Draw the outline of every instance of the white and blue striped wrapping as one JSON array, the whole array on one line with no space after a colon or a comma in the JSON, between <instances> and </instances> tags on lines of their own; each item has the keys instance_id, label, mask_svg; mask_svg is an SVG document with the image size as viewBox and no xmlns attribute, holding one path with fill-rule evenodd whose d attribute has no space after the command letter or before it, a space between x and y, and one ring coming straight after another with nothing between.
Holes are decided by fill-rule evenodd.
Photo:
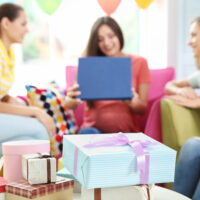
<instances>
[{"instance_id":1,"label":"white and blue striped wrapping","mask_svg":"<svg viewBox=\"0 0 200 200\"><path fill-rule=\"evenodd\" d=\"M140 172L136 172L136 158L135 154L130 146L118 146L106 147L84 148L83 145L90 143L92 135L66 135L63 139L63 165L74 175L74 151L76 147L78 147L77 174L76 179L87 189L97 188L112 187L132 185L136 185L140 184ZM173 182L174 178L176 155L176 151L160 143L157 145L153 145L144 149L149 152L150 156L149 176L149 180L147 184L156 183L160 183ZM125 135L127 135L130 140L145 140L156 141L142 133L129 133ZM97 137L108 137L112 134L101 134Z\"/></svg>"}]
</instances>

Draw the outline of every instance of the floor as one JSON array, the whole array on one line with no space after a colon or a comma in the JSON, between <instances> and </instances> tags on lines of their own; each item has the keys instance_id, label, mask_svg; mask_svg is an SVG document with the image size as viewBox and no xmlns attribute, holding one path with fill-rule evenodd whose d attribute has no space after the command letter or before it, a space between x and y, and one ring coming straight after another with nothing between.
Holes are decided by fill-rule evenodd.
<instances>
[{"instance_id":1,"label":"floor","mask_svg":"<svg viewBox=\"0 0 200 200\"><path fill-rule=\"evenodd\" d=\"M80 193L74 193L74 197L73 200L81 200L81 196Z\"/></svg>"}]
</instances>

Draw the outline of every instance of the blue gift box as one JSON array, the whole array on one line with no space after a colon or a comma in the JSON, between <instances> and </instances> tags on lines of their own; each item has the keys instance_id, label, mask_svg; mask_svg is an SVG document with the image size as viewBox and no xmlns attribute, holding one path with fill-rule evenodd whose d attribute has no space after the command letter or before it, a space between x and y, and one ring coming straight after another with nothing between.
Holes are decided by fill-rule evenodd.
<instances>
[{"instance_id":1,"label":"blue gift box","mask_svg":"<svg viewBox=\"0 0 200 200\"><path fill-rule=\"evenodd\" d=\"M89 144L94 144L98 141L104 140L111 141L113 137L115 137L119 134L106 134L84 135L66 135L63 139L63 164L73 175L86 189L110 187L145 184L173 182L174 178L176 155L176 151L164 145L141 133L129 133L123 134L127 137L129 141L138 143L148 141L154 143L144 147L146 162L145 167L143 172L138 169L138 163L142 160L137 158L136 153L130 145L109 146L87 147L85 146ZM145 181L141 182L142 173L146 177Z\"/></svg>"},{"instance_id":2,"label":"blue gift box","mask_svg":"<svg viewBox=\"0 0 200 200\"><path fill-rule=\"evenodd\" d=\"M77 89L81 91L81 95L77 97L83 100L128 100L132 99L133 95L132 88L132 78L131 57L115 57L99 56L97 57L90 57L80 58L79 60L77 77L77 81L80 87Z\"/></svg>"}]
</instances>

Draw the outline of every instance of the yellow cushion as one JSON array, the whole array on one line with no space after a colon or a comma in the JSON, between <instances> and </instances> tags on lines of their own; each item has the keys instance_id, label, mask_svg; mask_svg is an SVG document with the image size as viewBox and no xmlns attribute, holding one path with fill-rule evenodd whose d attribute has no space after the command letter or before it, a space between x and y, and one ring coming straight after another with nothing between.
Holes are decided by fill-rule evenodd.
<instances>
[{"instance_id":1,"label":"yellow cushion","mask_svg":"<svg viewBox=\"0 0 200 200\"><path fill-rule=\"evenodd\" d=\"M62 159L61 157L58 161L58 171L64 168L63 164L62 163Z\"/></svg>"}]
</instances>

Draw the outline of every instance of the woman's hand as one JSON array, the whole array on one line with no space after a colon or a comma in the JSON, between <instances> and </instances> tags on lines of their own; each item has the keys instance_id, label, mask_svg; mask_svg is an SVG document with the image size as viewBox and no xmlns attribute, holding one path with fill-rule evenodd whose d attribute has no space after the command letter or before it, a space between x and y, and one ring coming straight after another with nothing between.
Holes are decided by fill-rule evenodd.
<instances>
[{"instance_id":1,"label":"woman's hand","mask_svg":"<svg viewBox=\"0 0 200 200\"><path fill-rule=\"evenodd\" d=\"M171 81L166 84L165 89L165 93L169 95L178 95L191 99L199 98L198 97L195 91L190 85L188 80L186 79L182 80L176 81Z\"/></svg>"},{"instance_id":2,"label":"woman's hand","mask_svg":"<svg viewBox=\"0 0 200 200\"><path fill-rule=\"evenodd\" d=\"M34 110L34 115L33 117L37 118L45 127L50 135L52 136L56 134L56 128L53 118L44 111L38 108L33 108Z\"/></svg>"},{"instance_id":3,"label":"woman's hand","mask_svg":"<svg viewBox=\"0 0 200 200\"><path fill-rule=\"evenodd\" d=\"M191 99L195 99L198 98L198 97L195 91L192 87L185 87L181 88L177 88L176 94L179 95L180 95L187 98Z\"/></svg>"},{"instance_id":4,"label":"woman's hand","mask_svg":"<svg viewBox=\"0 0 200 200\"><path fill-rule=\"evenodd\" d=\"M149 87L149 84L147 83L142 83L144 84L139 84L138 88L138 92L133 88L132 90L133 94L133 98L132 100L124 101L126 103L132 108L133 112L137 113L138 114L144 114L146 110L147 106L147 99Z\"/></svg>"},{"instance_id":5,"label":"woman's hand","mask_svg":"<svg viewBox=\"0 0 200 200\"><path fill-rule=\"evenodd\" d=\"M66 98L65 99L65 104L68 108L73 109L74 109L82 102L81 99L77 98L76 97L81 94L81 92L76 90L80 87L79 86L76 82L72 87L68 89Z\"/></svg>"},{"instance_id":6,"label":"woman's hand","mask_svg":"<svg viewBox=\"0 0 200 200\"><path fill-rule=\"evenodd\" d=\"M183 96L177 95L173 95L168 97L171 99L178 105L190 108L200 108L200 99L199 97L194 99L188 98Z\"/></svg>"},{"instance_id":7,"label":"woman's hand","mask_svg":"<svg viewBox=\"0 0 200 200\"><path fill-rule=\"evenodd\" d=\"M132 90L134 101L135 102L139 100L139 96L137 92L136 92L134 88L132 88ZM131 107L133 103L133 98L132 100L128 100L122 101Z\"/></svg>"}]
</instances>

